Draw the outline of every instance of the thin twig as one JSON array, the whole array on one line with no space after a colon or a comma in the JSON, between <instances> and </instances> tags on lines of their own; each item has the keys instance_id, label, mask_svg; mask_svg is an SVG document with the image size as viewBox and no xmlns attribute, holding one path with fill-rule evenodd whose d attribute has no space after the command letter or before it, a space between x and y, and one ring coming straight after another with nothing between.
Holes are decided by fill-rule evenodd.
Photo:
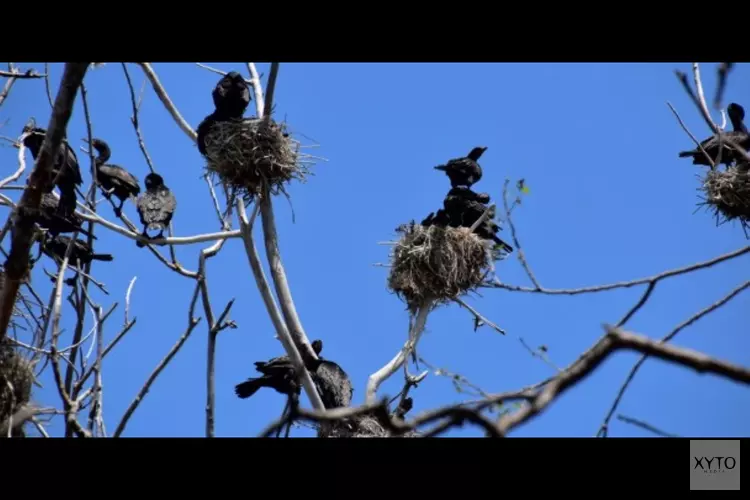
<instances>
[{"instance_id":1,"label":"thin twig","mask_svg":"<svg viewBox=\"0 0 750 500\"><path fill-rule=\"evenodd\" d=\"M621 421L634 426L639 427L659 436L663 437L676 438L681 437L674 434L668 433L657 428L646 422L633 418L618 414L617 419Z\"/></svg>"},{"instance_id":2,"label":"thin twig","mask_svg":"<svg viewBox=\"0 0 750 500\"><path fill-rule=\"evenodd\" d=\"M695 314L679 325L661 339L662 343L670 342L681 331L700 319L721 307L742 292L750 287L750 281L746 281L718 301ZM620 388L617 395L596 436L606 437L608 432L609 422L616 411L625 393L636 374L648 357L648 355L643 355L634 365Z\"/></svg>"},{"instance_id":3,"label":"thin twig","mask_svg":"<svg viewBox=\"0 0 750 500\"><path fill-rule=\"evenodd\" d=\"M138 63L151 83L154 90L170 114L181 129L195 143L197 139L197 134L182 116L172 102L169 96L159 80L150 63L142 62L143 63Z\"/></svg>"},{"instance_id":4,"label":"thin twig","mask_svg":"<svg viewBox=\"0 0 750 500\"><path fill-rule=\"evenodd\" d=\"M135 130L140 148L145 158L149 168L152 173L156 172L149 154L146 148L144 140L142 136L138 119L139 107L136 102L135 93L130 75L125 62L121 63L128 85L130 94L133 113L131 117L131 122Z\"/></svg>"},{"instance_id":5,"label":"thin twig","mask_svg":"<svg viewBox=\"0 0 750 500\"><path fill-rule=\"evenodd\" d=\"M513 414L503 416L498 424L498 430L503 435L520 425L527 422L544 411L548 405L568 389L584 379L610 355L615 351L621 349L630 349L687 367L702 373L712 373L739 382L750 384L750 369L712 358L702 353L670 345L605 325L607 333L590 349L581 355L578 360L543 388L534 398L532 402Z\"/></svg>"},{"instance_id":6,"label":"thin twig","mask_svg":"<svg viewBox=\"0 0 750 500\"><path fill-rule=\"evenodd\" d=\"M541 290L542 288L532 271L525 257L523 249L517 236L515 225L512 219L512 209L508 205L507 195L508 189L509 179L506 179L504 184L503 195L503 202L507 221L511 232L511 236L517 253L518 258L527 275L536 289Z\"/></svg>"},{"instance_id":7,"label":"thin twig","mask_svg":"<svg viewBox=\"0 0 750 500\"><path fill-rule=\"evenodd\" d=\"M194 311L199 291L199 284L196 285L188 312L188 327L163 360L156 367L127 409L115 431L112 437L120 437L128 422L156 379L174 357L187 340L194 329L202 318L194 318Z\"/></svg>"},{"instance_id":8,"label":"thin twig","mask_svg":"<svg viewBox=\"0 0 750 500\"><path fill-rule=\"evenodd\" d=\"M627 288L659 281L676 276L707 268L719 263L727 261L746 254L750 252L750 245L709 260L679 268L663 272L654 276L628 281L574 289L552 289L544 288L538 289L534 288L522 287L496 282L489 283L482 285L485 287L503 289L516 292L539 293L553 295L575 295L589 293L594 293L622 288Z\"/></svg>"}]
</instances>

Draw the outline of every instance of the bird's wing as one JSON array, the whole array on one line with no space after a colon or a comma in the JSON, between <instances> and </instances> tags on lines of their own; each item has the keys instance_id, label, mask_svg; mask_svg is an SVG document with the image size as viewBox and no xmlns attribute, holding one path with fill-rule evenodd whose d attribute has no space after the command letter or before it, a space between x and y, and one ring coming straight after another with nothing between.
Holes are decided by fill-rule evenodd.
<instances>
[{"instance_id":1,"label":"bird's wing","mask_svg":"<svg viewBox=\"0 0 750 500\"><path fill-rule=\"evenodd\" d=\"M99 166L99 172L109 177L114 180L118 181L122 184L131 187L136 193L140 191L139 179L122 167L115 165L108 164Z\"/></svg>"},{"instance_id":2,"label":"bird's wing","mask_svg":"<svg viewBox=\"0 0 750 500\"><path fill-rule=\"evenodd\" d=\"M169 213L173 213L176 209L177 203L176 198L173 193L169 190L165 190L162 195L162 199L163 203L162 208L165 212Z\"/></svg>"}]
</instances>

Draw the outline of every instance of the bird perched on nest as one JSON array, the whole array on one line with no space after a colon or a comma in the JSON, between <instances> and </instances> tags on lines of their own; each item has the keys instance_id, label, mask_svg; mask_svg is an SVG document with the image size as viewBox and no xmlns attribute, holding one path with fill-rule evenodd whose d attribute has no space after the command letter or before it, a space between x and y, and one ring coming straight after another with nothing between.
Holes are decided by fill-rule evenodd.
<instances>
[{"instance_id":1,"label":"bird perched on nest","mask_svg":"<svg viewBox=\"0 0 750 500\"><path fill-rule=\"evenodd\" d=\"M39 211L32 216L32 220L42 228L48 230L49 234L54 236L60 233L71 233L77 231L82 234L97 239L86 230L82 228L83 220L74 212L67 217L59 216L59 201L52 193L43 193L40 204Z\"/></svg>"},{"instance_id":2,"label":"bird perched on nest","mask_svg":"<svg viewBox=\"0 0 750 500\"><path fill-rule=\"evenodd\" d=\"M450 190L444 200L444 209L450 220L450 227L471 227L484 213L488 208L485 204L491 199L486 193L474 193L471 189L463 187L455 187ZM494 221L496 207L492 207L488 216L475 230L476 234L484 239L493 240L497 246L508 253L513 252L513 248L496 235L500 228Z\"/></svg>"},{"instance_id":3,"label":"bird perched on nest","mask_svg":"<svg viewBox=\"0 0 750 500\"><path fill-rule=\"evenodd\" d=\"M158 174L154 173L149 173L144 180L146 191L137 200L136 204L141 223L144 225L142 236L148 239L153 239L148 235L147 230L154 230L159 229L160 231L156 238L162 237L164 231L169 225L176 209L176 198L169 188L165 185L162 177ZM141 247L145 246L143 242L138 241L136 246Z\"/></svg>"},{"instance_id":4,"label":"bird perched on nest","mask_svg":"<svg viewBox=\"0 0 750 500\"><path fill-rule=\"evenodd\" d=\"M220 79L212 92L212 96L216 113L228 119L237 118L241 118L245 112L251 100L251 96L250 89L241 74L235 71L231 71Z\"/></svg>"},{"instance_id":5,"label":"bird perched on nest","mask_svg":"<svg viewBox=\"0 0 750 500\"><path fill-rule=\"evenodd\" d=\"M470 187L482 178L482 169L478 162L479 159L488 147L476 147L471 150L467 157L450 159L445 165L434 166L434 169L445 172L454 188L460 186Z\"/></svg>"},{"instance_id":6,"label":"bird perched on nest","mask_svg":"<svg viewBox=\"0 0 750 500\"><path fill-rule=\"evenodd\" d=\"M238 72L232 71L219 80L212 93L215 110L200 123L196 130L197 136L196 140L198 148L201 154L206 156L205 138L213 124L219 122L241 120L251 100L251 93L248 85Z\"/></svg>"},{"instance_id":7,"label":"bird perched on nest","mask_svg":"<svg viewBox=\"0 0 750 500\"><path fill-rule=\"evenodd\" d=\"M106 261L112 261L114 257L110 254L100 254L94 253L92 248L84 241L80 239L75 239L69 258L69 262L80 268L80 266L87 264L93 260ZM41 243L44 253L59 262L63 261L68 246L72 238L63 235L59 235L54 237L49 237Z\"/></svg>"},{"instance_id":8,"label":"bird perched on nest","mask_svg":"<svg viewBox=\"0 0 750 500\"><path fill-rule=\"evenodd\" d=\"M120 201L120 205L114 208L115 213L119 218L123 206L126 200L132 198L136 198L140 192L139 180L125 169L118 165L106 163L111 156L111 150L108 144L102 139L94 138L91 144L93 148L97 151L97 157L95 158L96 172L96 179L104 194L109 199L114 194ZM89 140L83 139L86 143Z\"/></svg>"},{"instance_id":9,"label":"bird perched on nest","mask_svg":"<svg viewBox=\"0 0 750 500\"><path fill-rule=\"evenodd\" d=\"M76 187L83 183L77 157L74 151L63 138L60 148L55 157L52 172L53 185L57 185L60 191L60 202L58 206L58 213L64 217L71 215L76 209ZM32 157L36 160L40 154L46 131L42 128L34 127L33 121L25 125L22 132L23 136L22 143L31 151ZM53 191L51 186L47 192Z\"/></svg>"},{"instance_id":10,"label":"bird perched on nest","mask_svg":"<svg viewBox=\"0 0 750 500\"><path fill-rule=\"evenodd\" d=\"M728 145L723 139L727 138L747 151L750 147L750 135L747 128L744 123L745 112L743 107L736 103L730 103L727 108L727 113L732 124L733 130L722 133L722 147L723 146L721 163L728 166L735 160L742 158L741 154ZM715 162L718 157L719 149L719 138L714 134L713 136L702 141L701 145L706 152L711 158ZM709 161L699 147L693 150L679 152L679 158L689 157L693 157L693 164L710 166Z\"/></svg>"}]
</instances>

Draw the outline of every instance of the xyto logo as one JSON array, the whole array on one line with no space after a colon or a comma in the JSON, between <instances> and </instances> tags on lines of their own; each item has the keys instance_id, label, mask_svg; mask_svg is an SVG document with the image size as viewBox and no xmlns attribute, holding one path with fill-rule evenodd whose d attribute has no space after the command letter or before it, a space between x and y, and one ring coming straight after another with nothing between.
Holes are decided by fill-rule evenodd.
<instances>
[{"instance_id":1,"label":"xyto logo","mask_svg":"<svg viewBox=\"0 0 750 500\"><path fill-rule=\"evenodd\" d=\"M736 467L736 460L732 457L726 457L717 456L713 457L694 457L694 470L697 469L709 474L723 473Z\"/></svg>"}]
</instances>

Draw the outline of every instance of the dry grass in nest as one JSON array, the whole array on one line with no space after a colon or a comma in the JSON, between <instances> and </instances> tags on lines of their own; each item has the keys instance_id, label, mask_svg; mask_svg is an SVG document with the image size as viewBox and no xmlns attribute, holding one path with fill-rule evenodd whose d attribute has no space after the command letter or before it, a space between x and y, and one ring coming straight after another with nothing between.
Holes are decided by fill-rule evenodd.
<instances>
[{"instance_id":1,"label":"dry grass in nest","mask_svg":"<svg viewBox=\"0 0 750 500\"><path fill-rule=\"evenodd\" d=\"M6 338L0 341L0 422L4 421L21 407L30 401L32 386L34 378L34 373L30 362L17 353L10 345Z\"/></svg>"},{"instance_id":2,"label":"dry grass in nest","mask_svg":"<svg viewBox=\"0 0 750 500\"><path fill-rule=\"evenodd\" d=\"M284 184L294 179L304 182L310 173L309 167L313 156L300 153L301 144L287 135L285 124L278 124L272 120L252 118L240 121L218 122L212 124L205 139L207 170L216 175L232 189L233 194L239 194L248 201L261 192L263 180L267 181L270 192L274 195L284 191Z\"/></svg>"},{"instance_id":3,"label":"dry grass in nest","mask_svg":"<svg viewBox=\"0 0 750 500\"><path fill-rule=\"evenodd\" d=\"M750 174L747 170L730 167L723 171L709 170L703 180L702 189L706 196L705 204L713 208L719 224L733 220L739 219L744 229L750 225Z\"/></svg>"},{"instance_id":4,"label":"dry grass in nest","mask_svg":"<svg viewBox=\"0 0 750 500\"><path fill-rule=\"evenodd\" d=\"M318 429L318 437L327 438L377 438L400 437L418 437L417 433L412 431L407 432L401 436L393 436L384 428L376 418L368 415L364 415L355 419L349 424L341 422L337 422L325 429L322 425Z\"/></svg>"},{"instance_id":5,"label":"dry grass in nest","mask_svg":"<svg viewBox=\"0 0 750 500\"><path fill-rule=\"evenodd\" d=\"M398 228L397 231L403 235L393 248L388 286L413 309L428 301L446 302L479 286L485 278L492 265L492 258L489 248L490 243L482 239L467 228L442 228L435 226L425 227L412 223Z\"/></svg>"}]
</instances>

